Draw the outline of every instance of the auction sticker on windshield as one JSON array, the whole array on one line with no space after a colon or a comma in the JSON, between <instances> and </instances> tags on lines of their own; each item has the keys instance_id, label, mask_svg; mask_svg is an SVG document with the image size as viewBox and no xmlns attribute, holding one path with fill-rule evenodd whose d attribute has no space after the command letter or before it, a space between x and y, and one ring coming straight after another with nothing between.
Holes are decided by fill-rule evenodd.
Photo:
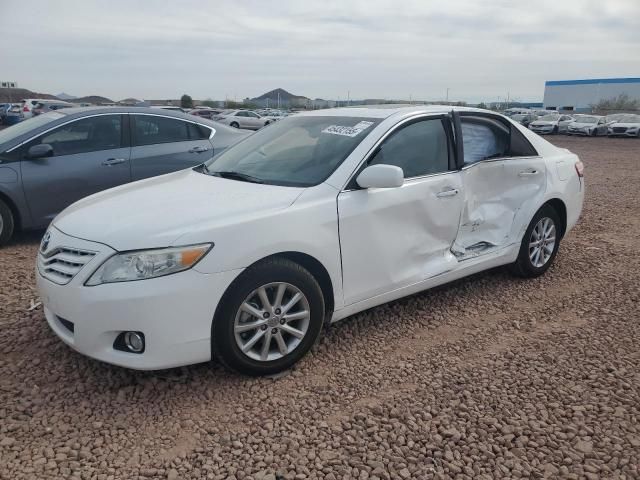
<instances>
[{"instance_id":1,"label":"auction sticker on windshield","mask_svg":"<svg viewBox=\"0 0 640 480\"><path fill-rule=\"evenodd\" d=\"M359 134L363 131L369 128L374 123L367 121L362 121L355 125L351 127L347 126L343 126L333 125L327 127L321 132L324 133L353 137L357 136Z\"/></svg>"}]
</instances>

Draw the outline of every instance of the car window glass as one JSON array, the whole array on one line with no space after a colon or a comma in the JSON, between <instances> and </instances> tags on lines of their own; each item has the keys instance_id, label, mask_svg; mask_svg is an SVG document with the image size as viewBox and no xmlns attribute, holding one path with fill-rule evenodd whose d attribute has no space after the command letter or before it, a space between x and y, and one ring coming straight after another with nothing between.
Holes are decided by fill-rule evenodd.
<instances>
[{"instance_id":1,"label":"car window glass","mask_svg":"<svg viewBox=\"0 0 640 480\"><path fill-rule=\"evenodd\" d=\"M28 145L29 147L39 144L48 144L52 146L55 156L67 155L120 148L122 135L122 123L120 115L103 115L79 120L60 127L39 137Z\"/></svg>"},{"instance_id":2,"label":"car window glass","mask_svg":"<svg viewBox=\"0 0 640 480\"><path fill-rule=\"evenodd\" d=\"M190 140L204 140L208 139L211 133L211 130L203 126L197 124L191 123L187 123L188 132Z\"/></svg>"},{"instance_id":3,"label":"car window glass","mask_svg":"<svg viewBox=\"0 0 640 480\"><path fill-rule=\"evenodd\" d=\"M383 142L368 165L379 164L395 165L403 169L404 177L408 178L447 171L449 163L448 152L448 137L441 119L431 119L416 122L402 128L394 133Z\"/></svg>"},{"instance_id":4,"label":"car window glass","mask_svg":"<svg viewBox=\"0 0 640 480\"><path fill-rule=\"evenodd\" d=\"M234 115L237 116L242 117L246 117L246 113L242 111L238 112Z\"/></svg>"},{"instance_id":5,"label":"car window glass","mask_svg":"<svg viewBox=\"0 0 640 480\"><path fill-rule=\"evenodd\" d=\"M156 144L187 141L189 140L188 123L180 120L160 116L142 115L134 115L134 120L135 142L137 146Z\"/></svg>"},{"instance_id":6,"label":"car window glass","mask_svg":"<svg viewBox=\"0 0 640 480\"><path fill-rule=\"evenodd\" d=\"M259 117L256 113L252 112L246 112L247 114L247 116L254 118L259 118Z\"/></svg>"},{"instance_id":7,"label":"car window glass","mask_svg":"<svg viewBox=\"0 0 640 480\"><path fill-rule=\"evenodd\" d=\"M471 164L482 160L499 157L505 155L508 147L509 136L508 131L504 131L491 123L476 119L467 119L463 118L461 122L464 156L464 164Z\"/></svg>"}]
</instances>

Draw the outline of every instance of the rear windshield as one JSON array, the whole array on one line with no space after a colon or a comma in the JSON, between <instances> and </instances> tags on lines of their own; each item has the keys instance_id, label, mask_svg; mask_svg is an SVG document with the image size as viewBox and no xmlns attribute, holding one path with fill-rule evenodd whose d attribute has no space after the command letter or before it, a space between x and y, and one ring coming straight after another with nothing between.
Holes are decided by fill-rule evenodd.
<instances>
[{"instance_id":1,"label":"rear windshield","mask_svg":"<svg viewBox=\"0 0 640 480\"><path fill-rule=\"evenodd\" d=\"M232 172L251 177L263 183L279 185L305 187L319 184L328 178L335 170L381 120L372 118L327 116L297 116L285 118L260 130L208 162L206 166L210 174L218 172Z\"/></svg>"},{"instance_id":2,"label":"rear windshield","mask_svg":"<svg viewBox=\"0 0 640 480\"><path fill-rule=\"evenodd\" d=\"M0 144L10 141L32 130L64 117L64 115L56 112L50 112L33 117L16 124L0 131Z\"/></svg>"}]
</instances>

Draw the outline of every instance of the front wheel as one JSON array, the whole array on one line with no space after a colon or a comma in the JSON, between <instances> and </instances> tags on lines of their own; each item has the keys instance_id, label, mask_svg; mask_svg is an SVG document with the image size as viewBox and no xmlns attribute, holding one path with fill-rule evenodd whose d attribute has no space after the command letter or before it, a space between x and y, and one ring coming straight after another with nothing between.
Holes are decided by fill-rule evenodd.
<instances>
[{"instance_id":1,"label":"front wheel","mask_svg":"<svg viewBox=\"0 0 640 480\"><path fill-rule=\"evenodd\" d=\"M323 323L325 306L321 289L313 276L300 265L284 258L274 258L257 264L249 268L234 281L225 294L215 315L212 327L212 355L228 368L247 375L269 375L288 369L303 357L311 348L319 336Z\"/></svg>"},{"instance_id":2,"label":"front wheel","mask_svg":"<svg viewBox=\"0 0 640 480\"><path fill-rule=\"evenodd\" d=\"M230 126L234 128L239 128L239 124L236 122L232 122L231 121Z\"/></svg>"},{"instance_id":3,"label":"front wheel","mask_svg":"<svg viewBox=\"0 0 640 480\"><path fill-rule=\"evenodd\" d=\"M6 203L0 200L0 246L4 245L8 242L12 235L14 230L15 225L13 215L11 210Z\"/></svg>"},{"instance_id":4,"label":"front wheel","mask_svg":"<svg viewBox=\"0 0 640 480\"><path fill-rule=\"evenodd\" d=\"M555 210L551 206L545 205L534 216L526 231L522 241L518 257L515 263L510 268L513 273L521 277L528 278L536 277L542 275L551 265L557 253L560 240L560 231L561 225L559 217Z\"/></svg>"}]
</instances>

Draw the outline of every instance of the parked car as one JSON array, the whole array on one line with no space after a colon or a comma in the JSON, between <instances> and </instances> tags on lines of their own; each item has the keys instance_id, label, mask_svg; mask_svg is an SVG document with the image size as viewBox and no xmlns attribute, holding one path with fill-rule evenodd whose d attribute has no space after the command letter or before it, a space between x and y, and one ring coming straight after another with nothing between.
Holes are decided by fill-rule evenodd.
<instances>
[{"instance_id":1,"label":"parked car","mask_svg":"<svg viewBox=\"0 0 640 480\"><path fill-rule=\"evenodd\" d=\"M593 115L575 115L574 117L575 121L569 124L567 128L567 135L573 135L594 136L607 135L608 131L608 125L605 117Z\"/></svg>"},{"instance_id":2,"label":"parked car","mask_svg":"<svg viewBox=\"0 0 640 480\"><path fill-rule=\"evenodd\" d=\"M177 106L167 105L162 105L158 106L152 106L149 108L166 110L179 112L183 113L187 113L187 110Z\"/></svg>"},{"instance_id":3,"label":"parked car","mask_svg":"<svg viewBox=\"0 0 640 480\"><path fill-rule=\"evenodd\" d=\"M212 119L216 116L222 113L222 110L218 109L204 108L196 108L198 109L193 109L188 112L189 114L197 116L204 118Z\"/></svg>"},{"instance_id":4,"label":"parked car","mask_svg":"<svg viewBox=\"0 0 640 480\"><path fill-rule=\"evenodd\" d=\"M569 124L573 122L574 118L568 115L553 114L549 114L540 117L529 124L529 128L533 131L539 134L551 134L566 133Z\"/></svg>"},{"instance_id":5,"label":"parked car","mask_svg":"<svg viewBox=\"0 0 640 480\"><path fill-rule=\"evenodd\" d=\"M33 115L33 110L38 103L50 101L50 99L22 99L21 102L22 117L25 119L31 118Z\"/></svg>"},{"instance_id":6,"label":"parked car","mask_svg":"<svg viewBox=\"0 0 640 480\"><path fill-rule=\"evenodd\" d=\"M12 103L0 103L0 124L4 123L7 111L12 107Z\"/></svg>"},{"instance_id":7,"label":"parked car","mask_svg":"<svg viewBox=\"0 0 640 480\"><path fill-rule=\"evenodd\" d=\"M35 116L50 111L54 111L66 108L71 108L75 106L69 102L55 101L44 101L39 103L33 108L32 113Z\"/></svg>"},{"instance_id":8,"label":"parked car","mask_svg":"<svg viewBox=\"0 0 640 480\"><path fill-rule=\"evenodd\" d=\"M277 110L272 110L263 114L262 113L262 117L272 121L277 121L287 116L287 113Z\"/></svg>"},{"instance_id":9,"label":"parked car","mask_svg":"<svg viewBox=\"0 0 640 480\"><path fill-rule=\"evenodd\" d=\"M523 108L513 107L514 108L509 108L505 110L504 110L503 114L511 118L515 115L526 115L534 113L531 109L527 108Z\"/></svg>"},{"instance_id":10,"label":"parked car","mask_svg":"<svg viewBox=\"0 0 640 480\"><path fill-rule=\"evenodd\" d=\"M129 182L178 170L200 164L249 134L226 126L180 113L137 107L98 107L94 108L71 108L45 113L0 131L0 245L7 243L15 228L29 229L46 227L57 214L73 202L99 191Z\"/></svg>"},{"instance_id":11,"label":"parked car","mask_svg":"<svg viewBox=\"0 0 640 480\"><path fill-rule=\"evenodd\" d=\"M80 201L59 215L44 236L38 256L37 287L50 328L67 344L84 354L109 363L136 369L160 369L210 360L213 356L232 369L251 375L270 374L289 368L313 346L323 326L368 308L499 265L509 265L516 274L529 278L543 274L553 262L561 240L578 220L584 197L583 166L576 155L555 146L504 116L483 110L443 106L394 108L346 108L309 112L285 118L245 139L203 166L109 190Z\"/></svg>"},{"instance_id":12,"label":"parked car","mask_svg":"<svg viewBox=\"0 0 640 480\"><path fill-rule=\"evenodd\" d=\"M257 130L273 122L273 120L261 116L253 111L245 110L229 110L221 113L215 116L214 120L235 128L239 128Z\"/></svg>"},{"instance_id":13,"label":"parked car","mask_svg":"<svg viewBox=\"0 0 640 480\"><path fill-rule=\"evenodd\" d=\"M6 112L3 123L8 126L14 125L20 122L24 119L21 104L13 104Z\"/></svg>"},{"instance_id":14,"label":"parked car","mask_svg":"<svg viewBox=\"0 0 640 480\"><path fill-rule=\"evenodd\" d=\"M538 118L535 114L531 113L521 114L522 113L518 113L511 115L511 119L517 122L526 127L532 122L536 120Z\"/></svg>"},{"instance_id":15,"label":"parked car","mask_svg":"<svg viewBox=\"0 0 640 480\"><path fill-rule=\"evenodd\" d=\"M628 114L621 116L615 123L608 125L608 136L612 137L617 136L623 136L640 138L640 115L634 114Z\"/></svg>"}]
</instances>

